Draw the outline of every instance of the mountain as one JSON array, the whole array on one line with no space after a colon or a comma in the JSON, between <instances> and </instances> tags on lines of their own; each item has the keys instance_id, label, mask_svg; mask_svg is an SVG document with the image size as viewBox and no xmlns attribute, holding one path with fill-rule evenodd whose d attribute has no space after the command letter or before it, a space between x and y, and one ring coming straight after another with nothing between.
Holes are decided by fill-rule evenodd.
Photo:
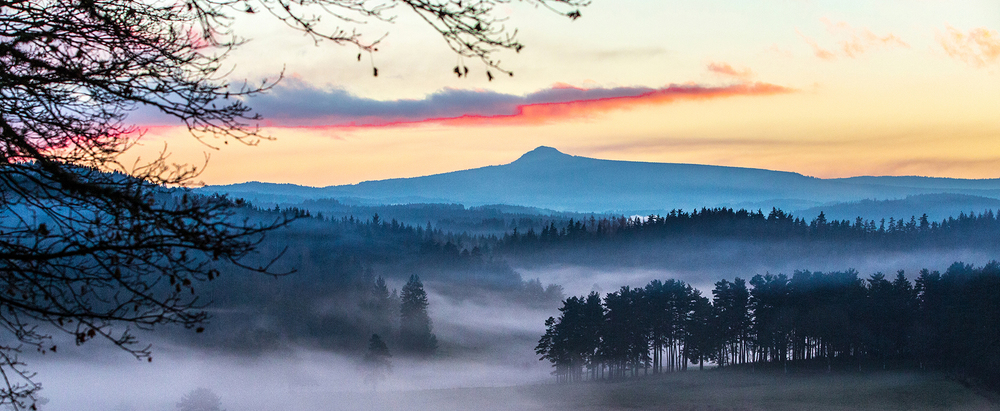
<instances>
[{"instance_id":1,"label":"mountain","mask_svg":"<svg viewBox=\"0 0 1000 411\"><path fill-rule=\"evenodd\" d=\"M860 177L840 179L821 179L795 173L748 168L685 164L637 162L596 159L565 154L553 148L543 146L526 153L512 163L420 177L392 179L318 188L254 182L221 186L211 186L200 189L243 197L256 203L296 203L309 199L336 198L348 204L460 203L469 206L504 204L566 211L640 214L706 207L725 207L797 210L837 203L876 200L902 199L914 195L948 193L999 199L1000 195L1000 179L984 180L943 179L920 177Z\"/></svg>"}]
</instances>

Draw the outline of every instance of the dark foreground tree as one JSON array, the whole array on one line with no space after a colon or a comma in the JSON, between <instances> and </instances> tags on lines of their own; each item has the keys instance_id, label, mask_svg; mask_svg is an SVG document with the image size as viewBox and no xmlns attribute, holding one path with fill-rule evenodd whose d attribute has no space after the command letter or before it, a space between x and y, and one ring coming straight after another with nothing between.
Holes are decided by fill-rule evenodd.
<instances>
[{"instance_id":1,"label":"dark foreground tree","mask_svg":"<svg viewBox=\"0 0 1000 411\"><path fill-rule=\"evenodd\" d=\"M655 301L670 294L656 292L676 283L690 305L684 309L677 333L683 342L681 363L711 361L720 366L749 364L751 370L757 367L812 369L863 371L873 369L931 369L944 372L966 384L1000 391L1000 262L992 261L980 268L956 261L943 273L921 270L914 287L900 270L892 282L877 272L864 281L855 270L825 273L796 270L792 276L765 274L752 277L749 290L740 278L715 283L714 305L698 291L677 281L653 281L644 289L624 287L604 297L604 321L596 331L586 322L575 318L583 306L581 297L566 298L559 318L548 317L546 331L535 350L543 359L551 361L560 380L571 381L582 352L581 336L600 336L599 370L608 368L608 377L637 375L636 370L645 366L648 351L656 351L665 333L655 331L656 312L670 306Z\"/></svg>"},{"instance_id":2,"label":"dark foreground tree","mask_svg":"<svg viewBox=\"0 0 1000 411\"><path fill-rule=\"evenodd\" d=\"M535 349L541 360L549 360L555 369L552 373L557 376L557 380L565 382L582 380L584 376L582 367L586 366L590 372L590 379L596 378L600 360L598 353L601 343L605 312L599 293L593 292L586 297L570 297L563 301L563 307L559 309L561 313L558 319L551 317L545 321L546 332L540 339Z\"/></svg>"},{"instance_id":3,"label":"dark foreground tree","mask_svg":"<svg viewBox=\"0 0 1000 411\"><path fill-rule=\"evenodd\" d=\"M392 20L396 8L416 13L435 29L458 54L481 59L486 66L501 70L491 56L498 50L523 47L493 14L493 8L506 0L469 1L269 0L182 0L165 2L101 0L0 0L0 330L0 403L23 409L39 388L18 356L19 346L50 353L58 349L51 337L56 329L71 334L77 344L102 336L140 359L150 359L148 347L139 345L128 327L148 328L169 322L196 329L207 318L195 290L199 282L213 279L224 265L269 272L268 264L247 260L263 233L284 223L276 220L254 225L239 215L238 204L223 198L193 196L172 187L190 184L200 168L170 163L166 154L145 163L125 164L119 156L136 143L142 132L127 122L128 113L143 106L179 120L197 139L252 144L268 136L260 135L245 98L274 85L265 81L261 87L229 84L222 69L226 56L243 41L230 30L235 15L266 12L310 36L373 51L380 37L369 40L351 28L366 20ZM585 0L530 0L575 19ZM326 26L332 20L352 27Z\"/></svg>"},{"instance_id":4,"label":"dark foreground tree","mask_svg":"<svg viewBox=\"0 0 1000 411\"><path fill-rule=\"evenodd\" d=\"M422 283L417 275L412 275L404 286L400 295L401 304L400 313L399 345L401 350L418 355L432 355L437 347L437 340L432 331L431 321L427 311L428 303L427 296Z\"/></svg>"}]
</instances>

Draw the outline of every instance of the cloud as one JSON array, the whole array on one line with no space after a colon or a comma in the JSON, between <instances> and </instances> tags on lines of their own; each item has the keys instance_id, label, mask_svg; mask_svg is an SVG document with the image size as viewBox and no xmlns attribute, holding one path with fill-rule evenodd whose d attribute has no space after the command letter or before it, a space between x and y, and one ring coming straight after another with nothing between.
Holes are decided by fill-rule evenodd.
<instances>
[{"instance_id":1,"label":"cloud","mask_svg":"<svg viewBox=\"0 0 1000 411\"><path fill-rule=\"evenodd\" d=\"M815 40L797 31L800 37L811 47L818 58L825 60L832 60L838 57L856 58L869 51L875 49L909 48L910 46L898 36L894 34L877 35L868 28L855 28L844 22L833 22L826 18L821 18L831 36L835 37L837 47L833 49L823 47Z\"/></svg>"},{"instance_id":2,"label":"cloud","mask_svg":"<svg viewBox=\"0 0 1000 411\"><path fill-rule=\"evenodd\" d=\"M745 68L738 70L732 67L730 64L722 62L713 62L708 64L707 69L711 72L724 76L732 77L738 79L746 81L754 77L756 75L749 68Z\"/></svg>"},{"instance_id":3,"label":"cloud","mask_svg":"<svg viewBox=\"0 0 1000 411\"><path fill-rule=\"evenodd\" d=\"M341 89L320 89L291 78L270 93L253 99L248 103L265 117L267 126L302 127L373 127L396 126L420 123L433 123L454 125L537 124L560 120L585 117L600 113L642 106L664 104L680 100L701 100L740 96L761 96L794 92L790 88L762 82L746 82L725 86L710 86L695 84L674 84L660 88L637 87L581 88L560 84L525 95L506 94L485 90L444 89L421 99L377 100L357 96Z\"/></svg>"},{"instance_id":4,"label":"cloud","mask_svg":"<svg viewBox=\"0 0 1000 411\"><path fill-rule=\"evenodd\" d=\"M798 34L813 50L814 55L819 58L825 60L831 60L835 59L835 55L828 50L823 48L814 40L805 35L798 30L795 30Z\"/></svg>"},{"instance_id":5,"label":"cloud","mask_svg":"<svg viewBox=\"0 0 1000 411\"><path fill-rule=\"evenodd\" d=\"M996 31L985 28L975 28L966 33L949 26L944 34L938 33L937 39L948 55L973 66L981 68L1000 62L1000 34Z\"/></svg>"},{"instance_id":6,"label":"cloud","mask_svg":"<svg viewBox=\"0 0 1000 411\"><path fill-rule=\"evenodd\" d=\"M853 28L845 22L832 22L828 19L822 17L821 21L827 26L827 30L832 34L843 38L838 44L846 57L854 58L872 48L883 48L885 49L897 47L909 48L909 45L899 37L890 33L883 36L877 35L867 28Z\"/></svg>"}]
</instances>

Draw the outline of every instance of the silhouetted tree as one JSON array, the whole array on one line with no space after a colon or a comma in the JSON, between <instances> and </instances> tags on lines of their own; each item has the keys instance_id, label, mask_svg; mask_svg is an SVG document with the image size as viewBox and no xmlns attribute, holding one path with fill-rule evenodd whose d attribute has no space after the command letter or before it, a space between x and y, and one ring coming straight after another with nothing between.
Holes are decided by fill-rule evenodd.
<instances>
[{"instance_id":1,"label":"silhouetted tree","mask_svg":"<svg viewBox=\"0 0 1000 411\"><path fill-rule=\"evenodd\" d=\"M432 331L431 321L427 311L428 305L427 295L420 280L418 275L411 275L408 281L404 286L400 295L400 317L399 344L400 350L425 356L433 354L437 347L437 340Z\"/></svg>"},{"instance_id":2,"label":"silhouetted tree","mask_svg":"<svg viewBox=\"0 0 1000 411\"><path fill-rule=\"evenodd\" d=\"M687 362L684 356L683 344L687 335L688 321L692 313L695 297L695 290L683 282L671 279L664 282L653 280L644 289L644 308L646 312L650 335L650 342L653 354L652 363L654 373L662 372L665 362L669 370L682 369L686 366Z\"/></svg>"},{"instance_id":3,"label":"silhouetted tree","mask_svg":"<svg viewBox=\"0 0 1000 411\"><path fill-rule=\"evenodd\" d=\"M610 379L636 375L657 358L657 351L675 344L681 355L677 361L729 365L751 362L755 365L781 364L785 368L801 365L860 369L873 365L881 368L911 366L941 370L972 384L1000 389L1000 288L1000 262L992 261L979 269L965 263L953 263L944 274L921 269L914 288L901 270L891 283L879 272L862 281L855 270L825 273L796 270L791 278L781 274L754 275L747 290L745 281L738 278L715 283L713 304L698 291L676 280L650 282L645 288L624 287L605 296L602 308L593 312L605 318L599 326L591 321L591 306L596 306L597 294L565 299L561 317L546 320L547 330L535 351L552 362L561 380L578 381L581 359L590 355L596 335L600 337L597 353L589 362L592 378L603 378L605 368ZM665 313L675 312L682 319L677 326L665 327L656 322L674 324ZM670 303L671 295L682 298L676 303Z\"/></svg>"},{"instance_id":4,"label":"silhouetted tree","mask_svg":"<svg viewBox=\"0 0 1000 411\"><path fill-rule=\"evenodd\" d=\"M379 335L392 335L393 331L392 327L394 314L398 312L384 279L379 275L370 287L365 298L366 319L369 323L373 333Z\"/></svg>"},{"instance_id":5,"label":"silhouetted tree","mask_svg":"<svg viewBox=\"0 0 1000 411\"><path fill-rule=\"evenodd\" d=\"M564 300L563 306L559 309L561 313L558 319L550 317L545 321L546 331L540 339L535 348L535 353L541 356L540 360L549 360L553 365L555 369L552 373L557 376L557 381L565 382L579 380L583 363L580 336L586 331L582 322L583 306L581 298L573 296Z\"/></svg>"},{"instance_id":6,"label":"silhouetted tree","mask_svg":"<svg viewBox=\"0 0 1000 411\"><path fill-rule=\"evenodd\" d=\"M686 358L699 365L699 369L703 369L706 361L717 361L716 355L719 351L720 338L718 336L717 322L714 317L713 309L709 299L701 295L700 291L694 289L692 311L687 323L684 344L685 359Z\"/></svg>"},{"instance_id":7,"label":"silhouetted tree","mask_svg":"<svg viewBox=\"0 0 1000 411\"><path fill-rule=\"evenodd\" d=\"M758 359L786 364L789 359L789 352L794 334L794 313L790 298L789 279L784 275L758 274L753 277L750 282L753 287L750 293L750 308L753 320L753 345L758 355Z\"/></svg>"},{"instance_id":8,"label":"silhouetted tree","mask_svg":"<svg viewBox=\"0 0 1000 411\"><path fill-rule=\"evenodd\" d=\"M486 67L506 73L491 56L499 50L523 48L495 9L503 0L465 2L404 0L390 3L365 0L187 0L168 3L106 0L0 1L0 235L0 288L8 291L0 305L0 318L5 334L0 350L0 373L4 377L0 403L23 407L39 387L16 354L20 344L42 351L56 351L47 330L58 329L75 336L78 344L100 335L139 358L149 358L149 351L137 343L127 327L151 328L157 324L176 323L195 329L207 317L196 297L189 296L198 282L215 278L219 261L240 265L258 242L260 234L282 223L249 224L234 215L237 206L225 198L201 197L163 187L189 185L199 173L199 167L171 164L166 153L146 163L126 164L119 156L136 143L142 131L128 123L128 113L142 107L175 119L200 140L253 144L269 137L261 134L245 98L271 87L272 81L257 87L233 85L225 80L225 58L244 41L232 31L234 15L264 12L318 40L357 45L363 51L373 52L381 37L365 38L355 29L320 24L321 16L356 28L368 20L390 21L396 5L419 16L434 29L457 54L481 60ZM586 0L530 0L575 20ZM267 263L243 266L267 272Z\"/></svg>"},{"instance_id":9,"label":"silhouetted tree","mask_svg":"<svg viewBox=\"0 0 1000 411\"><path fill-rule=\"evenodd\" d=\"M558 319L550 317L546 322L546 332L541 338L535 349L541 360L549 360L555 367L554 373L560 381L578 381L583 379L583 370L585 366L591 373L591 378L595 377L599 363L598 351L601 346L601 337L603 332L605 312L599 294L593 292L586 297L570 297L563 301L563 306L559 309L561 313Z\"/></svg>"},{"instance_id":10,"label":"silhouetted tree","mask_svg":"<svg viewBox=\"0 0 1000 411\"><path fill-rule=\"evenodd\" d=\"M719 365L740 364L745 362L750 349L749 342L752 321L749 309L749 294L745 280L737 277L731 282L724 280L717 282L713 291L713 305L715 312L714 317L717 322L717 335L722 343L717 345L721 352L716 356Z\"/></svg>"},{"instance_id":11,"label":"silhouetted tree","mask_svg":"<svg viewBox=\"0 0 1000 411\"><path fill-rule=\"evenodd\" d=\"M546 331L540 338L538 343L535 348L535 352L540 356L539 361L548 360L554 368L553 373L559 382L567 381L570 373L571 355L566 339L562 334L565 332L562 326L561 321L557 321L555 317L550 317L545 320Z\"/></svg>"},{"instance_id":12,"label":"silhouetted tree","mask_svg":"<svg viewBox=\"0 0 1000 411\"><path fill-rule=\"evenodd\" d=\"M607 294L604 299L605 311L605 326L601 342L600 355L609 365L611 377L638 376L640 368L646 370L651 364L649 335L650 331L648 311L644 307L644 289L623 286L619 291Z\"/></svg>"},{"instance_id":13,"label":"silhouetted tree","mask_svg":"<svg viewBox=\"0 0 1000 411\"><path fill-rule=\"evenodd\" d=\"M905 276L903 270L899 270L895 278L892 282L888 305L889 320L888 325L888 337L891 343L891 355L897 360L906 360L913 353L912 331L914 327L914 320L918 310L917 295L911 283Z\"/></svg>"}]
</instances>

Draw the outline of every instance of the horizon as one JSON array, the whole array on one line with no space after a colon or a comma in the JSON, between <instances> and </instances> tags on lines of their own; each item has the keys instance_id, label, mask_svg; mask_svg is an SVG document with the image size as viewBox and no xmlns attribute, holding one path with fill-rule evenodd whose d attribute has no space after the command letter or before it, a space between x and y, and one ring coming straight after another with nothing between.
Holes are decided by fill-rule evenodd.
<instances>
[{"instance_id":1,"label":"horizon","mask_svg":"<svg viewBox=\"0 0 1000 411\"><path fill-rule=\"evenodd\" d=\"M975 179L1000 178L1000 125L995 120L995 107L1000 107L1000 4L992 1L914 4L908 1L823 3L772 1L749 4L720 0L696 3L643 0L625 4L596 2L581 10L583 17L573 22L520 3L506 5L498 12L517 28L525 50L496 55L516 75L487 78L482 62L458 59L457 64L470 67L469 77L455 78L456 56L423 23L402 12L394 25L366 25L364 35L390 34L367 61L357 62L357 50L324 42L318 45L262 15L236 19L235 32L252 39L229 58L232 82L276 77L284 67L285 78L274 90L246 101L265 119L258 124L275 139L250 148L209 138L203 144L156 113L140 110L128 118L147 132L128 158L149 158L167 147L173 161L202 165L206 152L211 156L200 180L213 185L262 180L320 187L428 175L508 162L542 144L576 156L627 161L698 164L786 171L822 178L861 176L920 176Z\"/></svg>"},{"instance_id":2,"label":"horizon","mask_svg":"<svg viewBox=\"0 0 1000 411\"><path fill-rule=\"evenodd\" d=\"M473 170L484 168L508 165L537 150L547 148L552 149L561 154L566 156L605 161L656 164L683 165L717 167L782 172L786 172L800 175L804 177L815 178L823 180L830 180L860 178L870 177L875 178L891 177L896 178L917 178L974 181L993 180L998 180L1000 177L984 178L943 177L920 175L857 175L841 177L821 177L809 175L792 171L761 168L707 164L668 162L639 161L604 158L598 158L572 154L564 152L555 147L542 145L523 153L509 162L498 164L486 164L470 168L440 172L433 174L409 176L390 177L376 180L366 180L341 184L317 185L302 184L291 182L251 180L221 184L206 184L201 187L221 187L255 183L281 185L288 185L318 189L341 186L347 186L379 181L418 178Z\"/></svg>"},{"instance_id":3,"label":"horizon","mask_svg":"<svg viewBox=\"0 0 1000 411\"><path fill-rule=\"evenodd\" d=\"M60 0L3 3L0 88L0 204L0 317L8 341L0 344L0 410L371 410L790 409L983 409L1000 405L1000 346L1000 1L734 0L278 0L150 2Z\"/></svg>"}]
</instances>

